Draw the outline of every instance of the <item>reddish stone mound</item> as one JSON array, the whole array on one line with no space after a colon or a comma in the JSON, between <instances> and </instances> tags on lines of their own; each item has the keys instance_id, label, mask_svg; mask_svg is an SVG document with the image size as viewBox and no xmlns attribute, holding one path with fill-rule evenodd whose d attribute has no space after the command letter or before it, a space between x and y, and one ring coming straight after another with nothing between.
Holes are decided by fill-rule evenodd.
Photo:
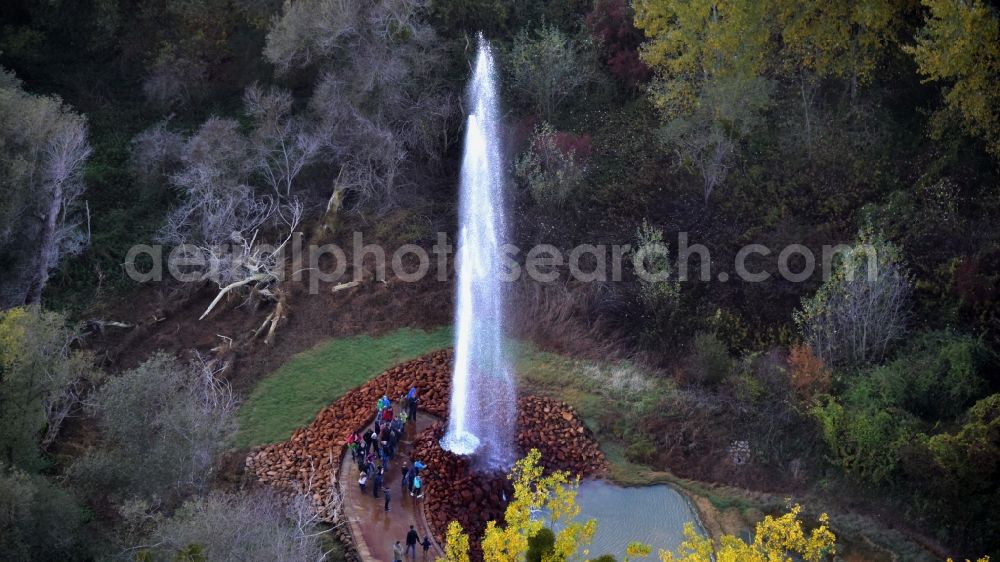
<instances>
[{"instance_id":1,"label":"reddish stone mound","mask_svg":"<svg viewBox=\"0 0 1000 562\"><path fill-rule=\"evenodd\" d=\"M310 483L314 499L321 508L328 497L344 454L346 441L352 432L360 430L373 421L376 401L384 394L396 401L414 385L418 388L422 410L442 418L448 411L452 350L440 350L392 368L372 380L349 392L319 413L310 425L296 430L288 441L265 446L251 453L246 460L248 472L255 474L258 480L284 490L296 490Z\"/></svg>"},{"instance_id":2,"label":"reddish stone mound","mask_svg":"<svg viewBox=\"0 0 1000 562\"><path fill-rule=\"evenodd\" d=\"M392 368L370 381L351 391L320 412L311 424L295 431L288 441L265 446L252 452L246 459L247 470L263 482L283 490L295 490L309 486L318 507L323 508L333 486L349 435L371 423L375 412L375 403L384 394L396 400L414 386L418 388L422 411L444 418L448 413L452 350L441 350ZM423 461L428 467L424 473L426 512L431 527L439 541L443 541L448 521L457 519L473 537L480 537L487 520L500 520L512 489L505 475L471 474L466 459L442 450L438 442L444 431L443 424L437 423L418 437L410 457ZM548 398L523 396L518 399L517 444L521 453L536 447L542 454L542 465L551 470L565 470L584 477L602 474L608 465L592 435L570 406ZM474 550L478 550L478 541L473 540Z\"/></svg>"},{"instance_id":3,"label":"reddish stone mound","mask_svg":"<svg viewBox=\"0 0 1000 562\"><path fill-rule=\"evenodd\" d=\"M413 457L422 460L428 467L425 472L425 512L428 522L439 541L443 541L449 521L457 520L470 535L474 559L482 559L478 541L489 520L502 520L504 510L513 491L510 481L502 474L473 474L467 459L441 449L439 442L444 432L444 424L438 423L420 435L414 445ZM602 475L607 467L606 461L591 433L568 405L546 398L531 396L521 396L518 401L518 416L517 445L521 454L535 447L541 452L541 464L548 470L563 470L582 477Z\"/></svg>"}]
</instances>

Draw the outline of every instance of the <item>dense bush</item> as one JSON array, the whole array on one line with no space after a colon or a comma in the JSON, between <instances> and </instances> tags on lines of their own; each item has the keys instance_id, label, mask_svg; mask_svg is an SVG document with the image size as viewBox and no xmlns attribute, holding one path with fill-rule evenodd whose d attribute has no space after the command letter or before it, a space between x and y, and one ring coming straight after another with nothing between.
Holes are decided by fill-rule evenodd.
<instances>
[{"instance_id":1,"label":"dense bush","mask_svg":"<svg viewBox=\"0 0 1000 562\"><path fill-rule=\"evenodd\" d=\"M896 475L900 460L900 452L913 435L912 422L903 411L880 409L876 406L860 407L846 407L834 398L828 397L811 409L811 413L818 420L823 437L832 454L831 461L862 482L878 484L884 483Z\"/></svg>"},{"instance_id":2,"label":"dense bush","mask_svg":"<svg viewBox=\"0 0 1000 562\"><path fill-rule=\"evenodd\" d=\"M726 345L717 338L714 333L700 333L694 337L687 365L687 375L696 383L711 386L720 383L729 376L733 368L733 362Z\"/></svg>"},{"instance_id":3,"label":"dense bush","mask_svg":"<svg viewBox=\"0 0 1000 562\"><path fill-rule=\"evenodd\" d=\"M580 185L586 172L587 158L589 154L589 138L558 132L548 123L542 123L535 130L528 148L515 163L515 174L527 187L537 204L557 208L574 199L575 192Z\"/></svg>"},{"instance_id":4,"label":"dense bush","mask_svg":"<svg viewBox=\"0 0 1000 562\"><path fill-rule=\"evenodd\" d=\"M1000 381L989 380L989 375L996 367L995 360L981 342L973 338L945 332L931 332L914 337L899 353L898 358L890 363L873 369L870 374L871 383L877 390L880 402L886 406L899 407L927 421L946 420L954 419L985 394Z\"/></svg>"},{"instance_id":5,"label":"dense bush","mask_svg":"<svg viewBox=\"0 0 1000 562\"><path fill-rule=\"evenodd\" d=\"M505 58L506 69L510 76L510 89L522 103L546 121L552 121L565 102L593 79L593 54L589 45L582 44L576 39L553 25L545 24L536 31L521 30L513 39L511 47Z\"/></svg>"},{"instance_id":6,"label":"dense bush","mask_svg":"<svg viewBox=\"0 0 1000 562\"><path fill-rule=\"evenodd\" d=\"M36 470L42 465L41 454L56 438L64 420L77 410L82 395L97 378L92 354L73 349L79 336L78 327L67 324L66 318L57 313L42 311L36 307L0 311L0 462L27 470Z\"/></svg>"},{"instance_id":7,"label":"dense bush","mask_svg":"<svg viewBox=\"0 0 1000 562\"><path fill-rule=\"evenodd\" d=\"M794 345L789 350L788 364L791 383L800 399L807 402L818 393L826 393L830 388L832 372L819 357L817 357L810 347L803 345Z\"/></svg>"},{"instance_id":8,"label":"dense bush","mask_svg":"<svg viewBox=\"0 0 1000 562\"><path fill-rule=\"evenodd\" d=\"M101 436L100 444L77 461L71 468L72 477L93 492L109 496L119 501L133 497L171 502L191 492L205 491L212 478L217 456L224 448L234 429L235 401L227 385L217 379L210 365L199 361L189 364L161 352L135 368L111 379L88 401L88 411L97 418Z\"/></svg>"},{"instance_id":9,"label":"dense bush","mask_svg":"<svg viewBox=\"0 0 1000 562\"><path fill-rule=\"evenodd\" d=\"M32 475L0 463L0 561L61 560L86 560L85 550L82 546L82 528L85 521L85 512L69 492L42 476Z\"/></svg>"}]
</instances>

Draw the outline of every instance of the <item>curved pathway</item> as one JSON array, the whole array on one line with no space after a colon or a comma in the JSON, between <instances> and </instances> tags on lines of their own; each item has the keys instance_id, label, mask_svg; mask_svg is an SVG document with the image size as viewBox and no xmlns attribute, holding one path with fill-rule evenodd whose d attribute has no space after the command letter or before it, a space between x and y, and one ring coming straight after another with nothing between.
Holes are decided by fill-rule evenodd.
<instances>
[{"instance_id":1,"label":"curved pathway","mask_svg":"<svg viewBox=\"0 0 1000 562\"><path fill-rule=\"evenodd\" d=\"M357 551L364 561L393 562L392 552L394 543L399 540L405 549L405 537L411 524L417 531L422 542L424 536L430 537L432 545L426 560L430 562L443 554L428 526L423 511L423 501L401 493L401 468L403 461L412 465L413 460L410 456L415 436L433 424L438 419L421 410L416 424L408 423L398 453L390 462L385 474L386 484L390 491L390 512L384 512L384 499L380 490L378 499L373 497L371 483L367 488L368 492L363 495L357 483L360 476L356 462L352 462L349 451L340 464L338 476L343 499L343 507ZM425 562L422 548L418 544L416 562Z\"/></svg>"}]
</instances>

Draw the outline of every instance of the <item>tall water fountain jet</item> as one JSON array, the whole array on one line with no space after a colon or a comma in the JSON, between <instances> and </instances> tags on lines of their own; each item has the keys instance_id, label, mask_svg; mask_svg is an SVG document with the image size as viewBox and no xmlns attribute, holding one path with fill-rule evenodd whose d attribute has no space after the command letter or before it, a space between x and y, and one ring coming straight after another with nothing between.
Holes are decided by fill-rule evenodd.
<instances>
[{"instance_id":1,"label":"tall water fountain jet","mask_svg":"<svg viewBox=\"0 0 1000 562\"><path fill-rule=\"evenodd\" d=\"M443 448L461 455L475 455L480 467L506 469L514 462L513 446L516 418L516 393L513 368L503 340L506 296L502 280L501 247L505 242L506 228L503 163L498 132L498 101L493 54L489 44L480 36L476 63L468 93L470 112L467 121L460 189L459 238L457 273L455 358L448 430L441 443Z\"/></svg>"}]
</instances>

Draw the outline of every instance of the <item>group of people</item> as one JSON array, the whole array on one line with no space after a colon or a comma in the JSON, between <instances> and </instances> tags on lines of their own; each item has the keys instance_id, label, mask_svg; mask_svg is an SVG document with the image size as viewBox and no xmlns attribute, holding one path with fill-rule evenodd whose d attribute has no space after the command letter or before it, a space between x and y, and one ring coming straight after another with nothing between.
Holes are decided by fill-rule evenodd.
<instances>
[{"instance_id":1,"label":"group of people","mask_svg":"<svg viewBox=\"0 0 1000 562\"><path fill-rule=\"evenodd\" d=\"M360 473L358 483L362 494L367 494L367 488L371 484L373 497L378 498L381 492L384 499L384 512L391 511L391 495L386 475L390 462L399 452L407 424L416 424L417 409L419 402L416 388L412 388L399 401L399 415L394 411L392 401L384 394L376 403L375 417L372 426L361 432L356 432L349 437L347 443L352 459L356 464ZM417 459L411 465L403 461L401 469L401 494L409 493L415 500L423 499L423 484L420 473L427 466ZM425 560L432 543L427 535L421 541L412 524L405 538L406 543L405 554L400 541L396 541L393 547L394 562L402 560L404 554L416 559L416 548L418 544L423 547Z\"/></svg>"}]
</instances>

